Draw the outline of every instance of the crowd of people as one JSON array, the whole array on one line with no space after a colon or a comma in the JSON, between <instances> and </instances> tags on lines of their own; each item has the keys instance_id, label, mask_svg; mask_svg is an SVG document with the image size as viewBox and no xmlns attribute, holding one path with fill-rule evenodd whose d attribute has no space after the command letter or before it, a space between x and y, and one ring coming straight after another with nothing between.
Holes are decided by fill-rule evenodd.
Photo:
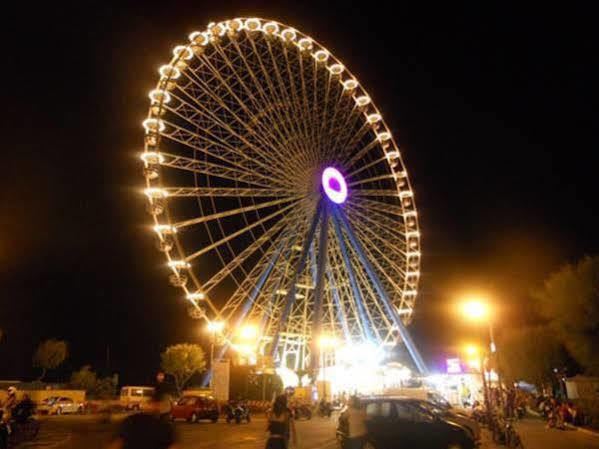
<instances>
[{"instance_id":1,"label":"crowd of people","mask_svg":"<svg viewBox=\"0 0 599 449\"><path fill-rule=\"evenodd\" d=\"M584 424L585 418L581 409L571 401L565 398L561 399L551 395L530 393L518 388L506 388L490 387L488 391L488 396L489 407L493 410L500 413L502 417L509 418L520 419L526 414L526 410L529 409L541 415L547 422L547 428L566 429L568 424L575 426L580 426ZM480 416L484 421L485 409L483 404L476 400L473 405L473 416Z\"/></svg>"},{"instance_id":2,"label":"crowd of people","mask_svg":"<svg viewBox=\"0 0 599 449\"><path fill-rule=\"evenodd\" d=\"M550 428L565 429L567 423L576 426L581 426L584 422L584 417L582 411L570 401L566 400L561 400L543 395L538 395L535 399L535 406L538 411L547 421L547 427Z\"/></svg>"}]
</instances>

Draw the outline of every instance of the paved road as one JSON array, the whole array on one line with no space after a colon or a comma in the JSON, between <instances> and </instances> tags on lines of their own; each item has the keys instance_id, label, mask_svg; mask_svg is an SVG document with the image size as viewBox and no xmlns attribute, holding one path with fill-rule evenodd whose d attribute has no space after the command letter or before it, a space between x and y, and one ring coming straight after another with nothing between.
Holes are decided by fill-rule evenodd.
<instances>
[{"instance_id":1,"label":"paved road","mask_svg":"<svg viewBox=\"0 0 599 449\"><path fill-rule=\"evenodd\" d=\"M43 419L40 434L37 440L21 447L31 449L104 449L122 417L116 417L113 423L100 423L97 416L61 416ZM255 417L252 423L238 425L221 422L214 424L207 421L196 424L181 422L176 423L176 428L182 449L262 449L265 444L266 433L265 429L266 423L264 417ZM515 424L526 449L599 449L599 435L586 432L582 430L572 430L562 431L554 429L545 429L543 421L535 418L528 418ZM297 425L299 440L299 449L335 449L336 445L334 437L335 417L328 419L315 417L310 421L299 421ZM483 435L483 443L480 449L504 449L506 446L496 446L490 440L485 429Z\"/></svg>"},{"instance_id":2,"label":"paved road","mask_svg":"<svg viewBox=\"0 0 599 449\"><path fill-rule=\"evenodd\" d=\"M544 421L538 418L527 418L516 423L515 427L521 437L525 449L599 449L599 435L583 430L568 430L546 429ZM505 446L494 445L490 440L488 432L483 431L483 443L482 448L489 449L505 449Z\"/></svg>"},{"instance_id":3,"label":"paved road","mask_svg":"<svg viewBox=\"0 0 599 449\"><path fill-rule=\"evenodd\" d=\"M33 442L26 443L22 448L69 449L104 449L114 433L121 417L110 423L101 423L96 416L61 416L44 418L38 439ZM214 424L207 421L196 424L191 424L184 422L177 422L175 426L179 439L181 449L226 449L230 448L249 449L261 449L265 447L266 431L266 420L262 417L257 417L249 424L228 424L221 422ZM298 449L334 449L336 444L335 439L335 418L328 419L315 417L310 421L297 421L297 428L299 439Z\"/></svg>"}]
</instances>

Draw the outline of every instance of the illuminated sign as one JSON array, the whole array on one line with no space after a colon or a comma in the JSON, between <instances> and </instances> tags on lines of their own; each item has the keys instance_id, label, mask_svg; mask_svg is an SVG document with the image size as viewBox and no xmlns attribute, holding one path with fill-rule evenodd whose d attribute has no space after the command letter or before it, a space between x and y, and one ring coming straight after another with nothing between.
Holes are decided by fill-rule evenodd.
<instances>
[{"instance_id":1,"label":"illuminated sign","mask_svg":"<svg viewBox=\"0 0 599 449\"><path fill-rule=\"evenodd\" d=\"M450 358L446 359L446 370L448 374L452 374L461 373L462 371L461 367L460 360L459 358Z\"/></svg>"}]
</instances>

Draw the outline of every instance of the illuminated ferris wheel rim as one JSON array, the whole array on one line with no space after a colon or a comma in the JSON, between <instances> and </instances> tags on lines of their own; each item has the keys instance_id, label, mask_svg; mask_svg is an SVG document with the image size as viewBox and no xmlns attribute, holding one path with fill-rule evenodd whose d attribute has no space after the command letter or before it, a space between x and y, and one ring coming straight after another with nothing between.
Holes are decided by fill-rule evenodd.
<instances>
[{"instance_id":1,"label":"illuminated ferris wheel rim","mask_svg":"<svg viewBox=\"0 0 599 449\"><path fill-rule=\"evenodd\" d=\"M419 274L420 259L418 222L412 191L406 171L395 168L405 166L394 139L380 113L365 90L347 68L326 49L316 41L292 28L275 21L253 18L238 18L210 24L204 32L194 32L189 35L190 44L174 47L172 60L159 69L160 77L157 88L150 92L151 105L148 117L143 123L146 133L146 142L142 156L146 173L146 194L150 207L160 203L165 210L167 222L156 213L152 213L155 231L161 243L171 238L179 256L171 256L171 250L165 251L168 265L175 279L184 279L189 272L195 287L190 289L185 281L179 285L185 292L186 297L195 308L202 311L203 317L211 322L211 317L199 306L202 302L207 304L214 319L221 317L221 310L215 305L190 267L189 257L185 252L177 233L180 227L171 219L167 200L181 194L181 189L169 188L156 184L156 178L160 178L159 169L171 161L171 155L161 152L159 144L167 125L161 116L175 96L172 92L178 81L184 74L194 56L201 55L211 46L218 46L220 40L244 33L251 35L260 34L269 38L276 38L284 45L296 48L299 53L311 55L315 62L326 67L332 79L337 78L343 92L348 93L355 102L355 108L359 108L366 124L376 128L375 139L382 148L397 190L396 194L403 213L404 222L410 219L411 226L405 226L404 238L406 243L405 258L410 260L410 271L407 270L401 295L412 298L412 307L398 309L405 321L411 316ZM341 178L333 177L333 181L341 179L342 183L337 182L333 187L323 180L323 188L334 203L341 204L354 189L359 192L359 183L353 186L350 178L349 187L340 173ZM292 191L294 186L283 179L273 178L273 186L283 192ZM180 157L175 162L182 164L192 162ZM407 285L408 274L417 280ZM157 141L153 146L149 137L156 136ZM329 168L323 167L323 175Z\"/></svg>"}]
</instances>

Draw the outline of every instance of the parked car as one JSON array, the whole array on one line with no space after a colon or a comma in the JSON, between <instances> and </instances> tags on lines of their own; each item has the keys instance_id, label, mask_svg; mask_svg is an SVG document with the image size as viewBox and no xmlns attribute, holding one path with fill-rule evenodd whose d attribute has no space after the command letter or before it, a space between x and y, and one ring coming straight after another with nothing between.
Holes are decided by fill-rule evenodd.
<instances>
[{"instance_id":1,"label":"parked car","mask_svg":"<svg viewBox=\"0 0 599 449\"><path fill-rule=\"evenodd\" d=\"M474 449L476 445L465 428L456 423L437 416L421 407L411 398L395 397L379 397L377 398L364 398L360 401L366 412L366 422L367 434L365 447L369 449L395 449L399 448L412 449ZM340 416L337 431L337 436L342 448L346 448L346 441L348 429L346 414L348 409L344 409Z\"/></svg>"},{"instance_id":2,"label":"parked car","mask_svg":"<svg viewBox=\"0 0 599 449\"><path fill-rule=\"evenodd\" d=\"M153 387L139 386L125 386L121 388L119 404L127 410L132 410L137 411L142 410L145 404L150 401L154 394L155 389Z\"/></svg>"},{"instance_id":3,"label":"parked car","mask_svg":"<svg viewBox=\"0 0 599 449\"><path fill-rule=\"evenodd\" d=\"M77 413L82 414L84 411L84 403L75 401L71 398L62 396L52 396L54 397L49 397L43 400L37 408L39 414L54 414L59 415L69 413Z\"/></svg>"},{"instance_id":4,"label":"parked car","mask_svg":"<svg viewBox=\"0 0 599 449\"><path fill-rule=\"evenodd\" d=\"M201 419L208 419L213 422L217 422L219 416L218 403L211 397L206 397L187 395L179 399L171 408L171 420L184 419L193 424Z\"/></svg>"},{"instance_id":5,"label":"parked car","mask_svg":"<svg viewBox=\"0 0 599 449\"><path fill-rule=\"evenodd\" d=\"M448 420L456 423L467 429L471 435L472 439L476 442L480 442L480 425L472 418L451 408L446 408L438 406L438 405L428 401L417 400L413 400L416 405L424 409L445 420Z\"/></svg>"}]
</instances>

